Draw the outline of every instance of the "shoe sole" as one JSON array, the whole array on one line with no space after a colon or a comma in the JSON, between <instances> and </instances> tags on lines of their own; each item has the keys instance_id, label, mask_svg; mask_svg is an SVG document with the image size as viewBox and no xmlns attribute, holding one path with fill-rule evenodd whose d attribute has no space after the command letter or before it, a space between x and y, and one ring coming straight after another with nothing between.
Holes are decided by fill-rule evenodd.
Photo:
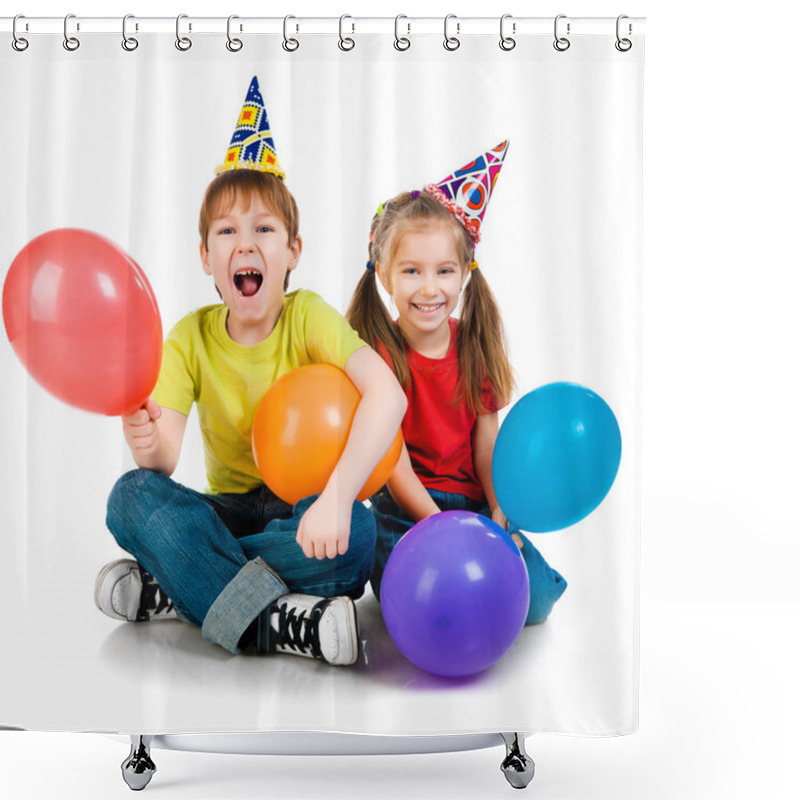
<instances>
[{"instance_id":1,"label":"shoe sole","mask_svg":"<svg viewBox=\"0 0 800 800\"><path fill-rule=\"evenodd\" d=\"M351 665L357 662L361 653L361 643L359 635L359 631L357 621L357 612L354 600L348 598L349 602L345 602L347 622L351 629L355 631L355 654L351 650L347 660L339 662L335 665L346 666Z\"/></svg>"},{"instance_id":2,"label":"shoe sole","mask_svg":"<svg viewBox=\"0 0 800 800\"><path fill-rule=\"evenodd\" d=\"M111 618L123 621L130 622L128 618L114 611L112 607L105 608L100 600L100 590L108 574L123 564L130 564L138 567L137 561L130 559L119 559L110 562L103 567L97 577L95 585L94 596L94 601L97 608L103 613Z\"/></svg>"}]
</instances>

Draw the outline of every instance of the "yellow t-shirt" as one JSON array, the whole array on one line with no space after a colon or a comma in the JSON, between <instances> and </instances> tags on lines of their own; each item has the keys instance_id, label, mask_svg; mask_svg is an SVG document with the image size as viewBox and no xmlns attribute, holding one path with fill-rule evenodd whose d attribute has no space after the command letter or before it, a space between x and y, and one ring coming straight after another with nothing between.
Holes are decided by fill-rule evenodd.
<instances>
[{"instance_id":1,"label":"yellow t-shirt","mask_svg":"<svg viewBox=\"0 0 800 800\"><path fill-rule=\"evenodd\" d=\"M189 314L177 323L165 341L160 376L152 396L158 404L188 415L193 403L197 403L204 448L209 493L243 493L262 485L251 451L251 428L255 410L268 388L284 374L298 367L313 363L327 363L343 369L350 355L365 344L340 314L318 295L307 290L298 290L285 295L282 313L271 335L258 345L244 346L233 341L226 331L227 305L215 305L202 308Z\"/></svg>"}]
</instances>

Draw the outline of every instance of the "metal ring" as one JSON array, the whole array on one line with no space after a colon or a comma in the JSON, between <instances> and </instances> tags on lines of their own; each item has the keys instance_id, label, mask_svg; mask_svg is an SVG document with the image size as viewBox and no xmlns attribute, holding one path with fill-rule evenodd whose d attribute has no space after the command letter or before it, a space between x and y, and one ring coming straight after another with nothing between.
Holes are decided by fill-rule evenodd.
<instances>
[{"instance_id":1,"label":"metal ring","mask_svg":"<svg viewBox=\"0 0 800 800\"><path fill-rule=\"evenodd\" d=\"M555 40L553 44L554 48L560 52L563 52L569 49L571 43L568 38L559 35L558 26L559 28L559 20L568 18L565 14L560 14L555 17L554 24L554 36ZM568 22L566 26L566 34L569 35L570 31L570 23Z\"/></svg>"},{"instance_id":2,"label":"metal ring","mask_svg":"<svg viewBox=\"0 0 800 800\"><path fill-rule=\"evenodd\" d=\"M343 37L343 23L345 19L352 19L351 15L345 14L340 17L339 22L339 40L338 45L340 49L346 52L351 51L355 46L355 41L350 37ZM352 25L352 32L356 31L354 22Z\"/></svg>"},{"instance_id":3,"label":"metal ring","mask_svg":"<svg viewBox=\"0 0 800 800\"><path fill-rule=\"evenodd\" d=\"M138 38L128 36L127 31L127 23L129 19L133 19L135 15L128 14L123 17L122 26L122 40L121 45L124 50L131 52L137 49L139 45ZM138 24L136 27L138 31Z\"/></svg>"},{"instance_id":4,"label":"metal ring","mask_svg":"<svg viewBox=\"0 0 800 800\"><path fill-rule=\"evenodd\" d=\"M632 47L632 43L630 39L620 37L621 20L630 18L626 15L620 15L616 21L616 39L615 46L618 51L623 52L629 51ZM632 27L629 22L628 29L629 27L629 35L632 31Z\"/></svg>"},{"instance_id":5,"label":"metal ring","mask_svg":"<svg viewBox=\"0 0 800 800\"><path fill-rule=\"evenodd\" d=\"M25 38L19 36L17 32L17 23L19 19L25 19L24 15L19 14L13 18L12 31L12 47L18 52L23 52L29 47L29 41Z\"/></svg>"},{"instance_id":6,"label":"metal ring","mask_svg":"<svg viewBox=\"0 0 800 800\"><path fill-rule=\"evenodd\" d=\"M394 31L395 38L394 43L394 47L399 51L405 51L409 49L411 45L411 40L407 37L399 37L399 21L402 19L407 19L407 15L399 15L395 18ZM408 32L410 35L410 23L407 23Z\"/></svg>"},{"instance_id":7,"label":"metal ring","mask_svg":"<svg viewBox=\"0 0 800 800\"><path fill-rule=\"evenodd\" d=\"M226 48L231 52L237 52L241 50L243 46L242 40L238 38L232 38L231 33L231 22L235 19L239 19L238 15L232 15L228 17L227 24L227 35Z\"/></svg>"},{"instance_id":8,"label":"metal ring","mask_svg":"<svg viewBox=\"0 0 800 800\"><path fill-rule=\"evenodd\" d=\"M507 51L513 50L516 45L516 40L511 37L505 36L504 26L506 20L512 18L512 14L504 14L500 20L500 39L499 46L502 50ZM515 23L512 23L512 33L516 33L516 27Z\"/></svg>"},{"instance_id":9,"label":"metal ring","mask_svg":"<svg viewBox=\"0 0 800 800\"><path fill-rule=\"evenodd\" d=\"M452 52L458 49L461 43L457 36L452 37L448 35L448 30L449 20L457 18L455 14L448 14L444 20L444 40L443 45L445 49ZM460 23L456 23L456 33L460 33Z\"/></svg>"},{"instance_id":10,"label":"metal ring","mask_svg":"<svg viewBox=\"0 0 800 800\"><path fill-rule=\"evenodd\" d=\"M68 28L68 23L70 19L76 18L76 14L67 14L64 19L64 36L63 47L70 52L77 50L80 45L80 41L75 37L69 35ZM76 30L79 30L79 26L76 26Z\"/></svg>"},{"instance_id":11,"label":"metal ring","mask_svg":"<svg viewBox=\"0 0 800 800\"><path fill-rule=\"evenodd\" d=\"M298 39L288 37L287 33L288 27L288 21L296 19L296 16L288 15L284 18L283 27L283 39L282 46L285 51L290 52L296 51L300 45Z\"/></svg>"},{"instance_id":12,"label":"metal ring","mask_svg":"<svg viewBox=\"0 0 800 800\"><path fill-rule=\"evenodd\" d=\"M182 51L186 51L190 49L192 45L192 41L189 37L183 36L180 31L180 23L182 19L188 19L188 14L179 14L176 19L176 40L175 45L178 50ZM189 29L191 32L191 24L189 24Z\"/></svg>"}]
</instances>

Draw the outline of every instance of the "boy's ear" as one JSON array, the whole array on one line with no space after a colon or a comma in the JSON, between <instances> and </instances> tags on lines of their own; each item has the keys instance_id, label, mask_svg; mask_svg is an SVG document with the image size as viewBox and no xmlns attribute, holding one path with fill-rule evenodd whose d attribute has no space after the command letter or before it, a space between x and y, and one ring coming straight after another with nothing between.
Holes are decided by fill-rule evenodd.
<instances>
[{"instance_id":1,"label":"boy's ear","mask_svg":"<svg viewBox=\"0 0 800 800\"><path fill-rule=\"evenodd\" d=\"M293 270L298 264L302 250L302 238L299 235L289 247L290 255L287 271Z\"/></svg>"},{"instance_id":2,"label":"boy's ear","mask_svg":"<svg viewBox=\"0 0 800 800\"><path fill-rule=\"evenodd\" d=\"M200 248L200 254L203 267L205 273L211 276L212 270L209 261L209 256L208 251L203 243L201 241Z\"/></svg>"}]
</instances>

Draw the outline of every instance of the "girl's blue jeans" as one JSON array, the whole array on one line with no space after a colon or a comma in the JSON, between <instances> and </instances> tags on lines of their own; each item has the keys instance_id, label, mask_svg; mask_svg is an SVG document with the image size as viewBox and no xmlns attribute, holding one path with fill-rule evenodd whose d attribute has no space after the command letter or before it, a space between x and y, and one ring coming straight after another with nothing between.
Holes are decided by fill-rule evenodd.
<instances>
[{"instance_id":1,"label":"girl's blue jeans","mask_svg":"<svg viewBox=\"0 0 800 800\"><path fill-rule=\"evenodd\" d=\"M522 555L528 571L530 586L530 604L526 621L527 625L543 622L567 587L567 582L561 575L550 567L540 553L520 531L514 531L523 541ZM405 515L385 488L371 498L372 508L377 527L376 560L370 582L376 597L380 600L380 589L383 575L390 553L415 522ZM457 493L449 493L428 489L430 495L441 511L463 510L481 514L491 518L489 506Z\"/></svg>"},{"instance_id":2,"label":"girl's blue jeans","mask_svg":"<svg viewBox=\"0 0 800 800\"><path fill-rule=\"evenodd\" d=\"M203 637L236 654L248 643L244 634L260 613L281 596L292 591L327 597L341 595L360 596L373 568L376 536L375 522L371 512L358 502L353 504L348 552L331 559L307 558L295 540L301 518L317 496L303 499L293 507L280 500L265 486L244 494L207 495L183 486L159 472L139 468L122 476L114 487L108 501L107 525L121 547L131 554L153 576L184 618L202 629Z\"/></svg>"}]
</instances>

